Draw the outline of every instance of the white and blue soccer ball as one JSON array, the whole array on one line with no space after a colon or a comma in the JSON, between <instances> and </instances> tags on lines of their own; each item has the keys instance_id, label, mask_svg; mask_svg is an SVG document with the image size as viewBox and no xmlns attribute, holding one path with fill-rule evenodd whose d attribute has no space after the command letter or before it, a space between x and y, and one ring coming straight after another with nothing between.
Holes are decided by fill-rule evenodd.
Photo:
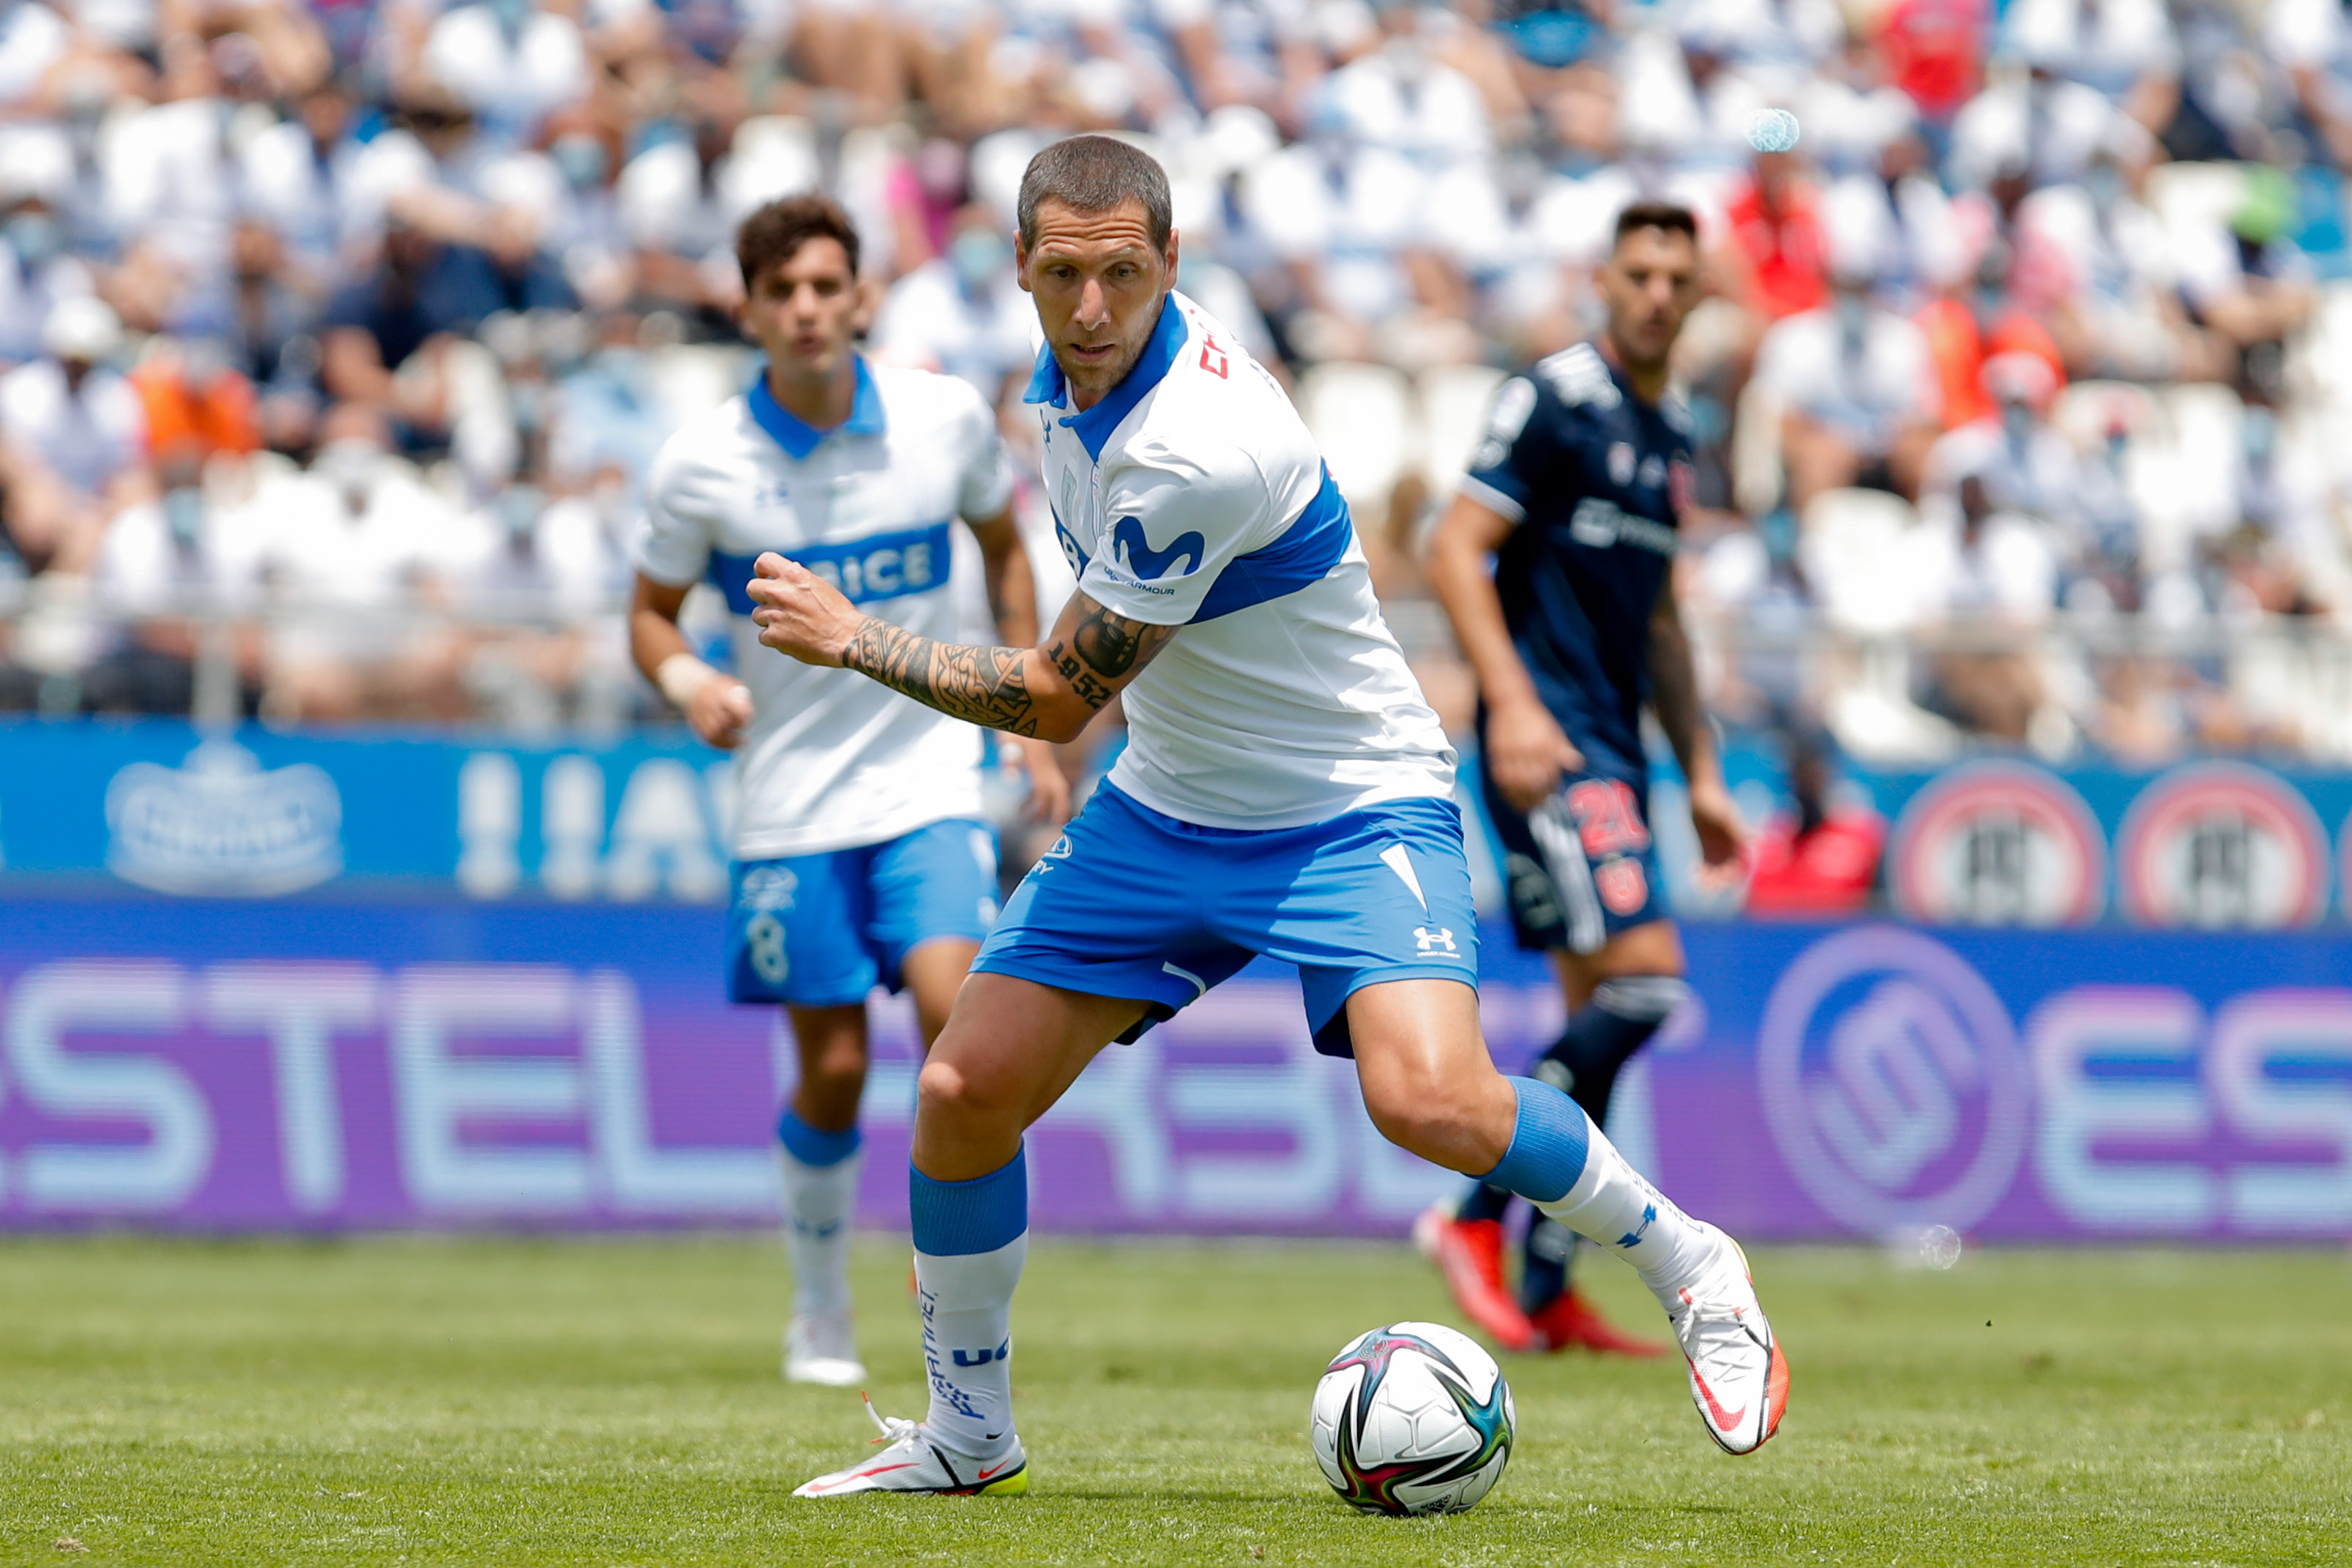
<instances>
[{"instance_id":1,"label":"white and blue soccer ball","mask_svg":"<svg viewBox=\"0 0 2352 1568\"><path fill-rule=\"evenodd\" d=\"M1312 1403L1310 1436L1317 1462L1336 1492L1359 1510L1392 1514L1424 1514L1466 1510L1490 1491L1506 1468L1514 1439L1517 1416L1511 1394L1494 1358L1468 1337L1443 1325L1411 1321L1368 1331L1334 1357L1318 1384Z\"/></svg>"}]
</instances>

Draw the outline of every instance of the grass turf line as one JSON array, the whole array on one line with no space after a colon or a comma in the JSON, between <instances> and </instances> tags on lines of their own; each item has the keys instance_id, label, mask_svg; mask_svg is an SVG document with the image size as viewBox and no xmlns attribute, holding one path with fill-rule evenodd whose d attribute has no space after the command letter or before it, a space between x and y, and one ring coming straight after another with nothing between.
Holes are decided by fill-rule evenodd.
<instances>
[{"instance_id":1,"label":"grass turf line","mask_svg":"<svg viewBox=\"0 0 2352 1568\"><path fill-rule=\"evenodd\" d=\"M1471 1514L1424 1521L1363 1518L1338 1504L1312 1467L1303 1433L1313 1379L1348 1337L1380 1321L1451 1316L1434 1279L1402 1247L1036 1243L1016 1311L1016 1394L1035 1475L1026 1499L792 1500L793 1484L853 1459L871 1434L854 1394L786 1387L775 1373L785 1268L773 1246L739 1238L657 1241L373 1240L323 1245L100 1239L0 1242L0 1562L660 1563L989 1563L2227 1564L2345 1563L2352 1554L2352 1324L2341 1254L2139 1252L1974 1254L1949 1274L1903 1272L1868 1250L1756 1249L1757 1279L1793 1359L1792 1409L1778 1440L1747 1461L1717 1454L1687 1404L1680 1363L1512 1358L1521 1438L1502 1485ZM862 1326L878 1407L919 1415L922 1388L901 1246L874 1241L857 1253ZM1649 1326L1655 1311L1621 1265L1588 1258L1583 1272L1621 1321Z\"/></svg>"}]
</instances>

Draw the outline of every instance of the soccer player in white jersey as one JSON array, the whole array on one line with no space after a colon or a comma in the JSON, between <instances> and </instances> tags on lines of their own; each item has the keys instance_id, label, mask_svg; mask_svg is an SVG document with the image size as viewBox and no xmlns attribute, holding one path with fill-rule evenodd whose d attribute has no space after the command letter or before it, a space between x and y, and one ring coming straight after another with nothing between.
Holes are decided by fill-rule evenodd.
<instances>
[{"instance_id":1,"label":"soccer player in white jersey","mask_svg":"<svg viewBox=\"0 0 2352 1568\"><path fill-rule=\"evenodd\" d=\"M877 1419L889 1442L866 1461L803 1484L797 1495L1025 1490L1028 1467L1010 1407L1010 1308L1028 1243L1023 1134L1108 1044L1135 1038L1261 953L1298 966L1316 1047L1354 1060L1368 1114L1383 1135L1429 1161L1508 1188L1629 1261L1668 1312L1704 1425L1724 1448L1744 1454L1770 1437L1785 1407L1788 1371L1732 1240L1684 1213L1631 1168L1569 1097L1546 1083L1498 1074L1478 1030L1474 910L1453 784L1456 760L1382 621L1349 517L1304 426L1269 375L1171 283L1179 259L1165 174L1148 156L1111 138L1081 135L1049 146L1028 165L1019 195L1017 261L1046 338L1029 395L1040 412L1047 492L1080 586L1041 647L951 647L864 614L820 574L779 554L761 555L750 590L764 644L808 663L850 668L946 711L1013 732L1065 741L1120 692L1130 742L1104 784L1008 902L920 1075L909 1195L930 1403L922 1421Z\"/></svg>"},{"instance_id":2,"label":"soccer player in white jersey","mask_svg":"<svg viewBox=\"0 0 2352 1568\"><path fill-rule=\"evenodd\" d=\"M726 976L734 1001L782 1004L798 1046L799 1082L778 1123L795 1310L785 1334L784 1375L795 1381L853 1386L864 1379L853 1332L845 1257L859 1164L856 1118L867 1058L866 996L877 983L911 992L925 1041L934 1038L996 913L996 851L981 815L979 731L848 673L793 664L759 650L745 588L761 551L784 549L861 610L919 635L951 636L960 623L950 569L956 518L978 537L999 635L1022 643L1036 637L1033 578L1010 509L1013 478L990 408L964 382L928 373L869 365L852 346L871 315L872 293L856 276L858 237L837 204L812 195L772 203L747 217L737 235L746 329L768 357L748 391L675 432L655 462L631 625L634 657L708 743L740 753ZM708 578L735 611L734 677L697 658L676 625L688 589ZM1011 756L1031 768L1032 810L1066 814L1067 787L1044 743L1008 735Z\"/></svg>"}]
</instances>

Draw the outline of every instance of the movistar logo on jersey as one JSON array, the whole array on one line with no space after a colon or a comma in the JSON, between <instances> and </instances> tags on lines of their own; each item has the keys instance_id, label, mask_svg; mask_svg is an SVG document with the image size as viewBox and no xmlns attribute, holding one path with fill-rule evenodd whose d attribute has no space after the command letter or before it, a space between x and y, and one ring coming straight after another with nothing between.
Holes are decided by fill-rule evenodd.
<instances>
[{"instance_id":1,"label":"movistar logo on jersey","mask_svg":"<svg viewBox=\"0 0 2352 1568\"><path fill-rule=\"evenodd\" d=\"M1176 536L1164 550L1153 550L1138 518L1122 516L1114 523L1112 538L1118 557L1129 575L1146 584L1173 575L1186 575L1200 569L1205 559L1205 540L1199 531L1187 531ZM1181 574L1173 569L1179 560L1185 562Z\"/></svg>"}]
</instances>

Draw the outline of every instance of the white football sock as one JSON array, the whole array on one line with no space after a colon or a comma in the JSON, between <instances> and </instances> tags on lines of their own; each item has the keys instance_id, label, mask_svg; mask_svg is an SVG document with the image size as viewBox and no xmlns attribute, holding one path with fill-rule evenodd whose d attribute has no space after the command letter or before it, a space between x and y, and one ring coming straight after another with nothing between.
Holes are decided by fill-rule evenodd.
<instances>
[{"instance_id":1,"label":"white football sock","mask_svg":"<svg viewBox=\"0 0 2352 1568\"><path fill-rule=\"evenodd\" d=\"M1679 1289L1696 1281L1716 1258L1717 1245L1709 1230L1699 1226L1640 1174L1587 1117L1587 1145L1583 1170L1571 1188L1559 1199L1537 1204L1542 1212L1628 1261L1669 1311L1680 1305Z\"/></svg>"},{"instance_id":2,"label":"white football sock","mask_svg":"<svg viewBox=\"0 0 2352 1568\"><path fill-rule=\"evenodd\" d=\"M1009 1242L989 1252L946 1255L915 1253L918 1300L923 1321L922 1342L931 1390L924 1425L935 1441L957 1453L985 1460L1004 1450L1013 1434L1010 1378L1010 1308L1025 1258L1028 1237L1025 1229Z\"/></svg>"},{"instance_id":3,"label":"white football sock","mask_svg":"<svg viewBox=\"0 0 2352 1568\"><path fill-rule=\"evenodd\" d=\"M779 1148L784 1205L783 1239L793 1273L793 1312L803 1316L847 1313L853 1305L847 1268L851 1226L863 1154L855 1151L827 1164L809 1164L786 1149Z\"/></svg>"}]
</instances>

